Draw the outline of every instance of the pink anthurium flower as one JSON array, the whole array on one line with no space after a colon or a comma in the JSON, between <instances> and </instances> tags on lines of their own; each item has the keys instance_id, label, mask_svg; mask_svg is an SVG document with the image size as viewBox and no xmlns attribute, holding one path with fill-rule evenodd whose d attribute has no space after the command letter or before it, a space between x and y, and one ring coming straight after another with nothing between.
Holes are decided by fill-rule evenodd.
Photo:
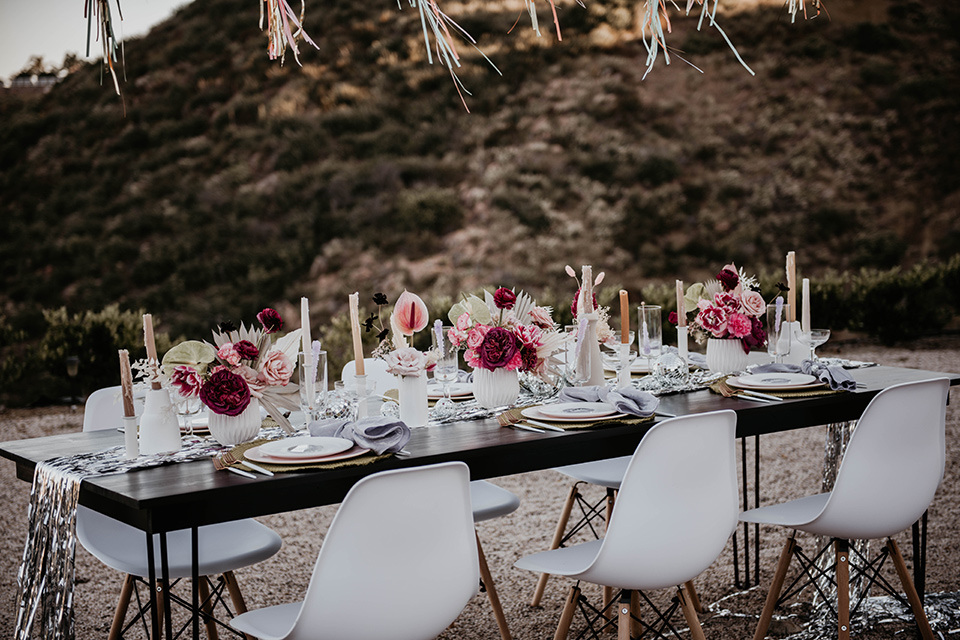
<instances>
[{"instance_id":1,"label":"pink anthurium flower","mask_svg":"<svg viewBox=\"0 0 960 640\"><path fill-rule=\"evenodd\" d=\"M410 336L426 327L429 319L427 307L420 297L408 291L404 290L397 300L393 314L396 328L404 335Z\"/></svg>"}]
</instances>

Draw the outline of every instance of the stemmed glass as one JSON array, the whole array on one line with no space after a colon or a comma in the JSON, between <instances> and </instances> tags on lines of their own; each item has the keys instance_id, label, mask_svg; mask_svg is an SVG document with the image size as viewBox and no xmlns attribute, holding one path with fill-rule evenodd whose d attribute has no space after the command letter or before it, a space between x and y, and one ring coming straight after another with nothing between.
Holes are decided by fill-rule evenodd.
<instances>
[{"instance_id":1,"label":"stemmed glass","mask_svg":"<svg viewBox=\"0 0 960 640\"><path fill-rule=\"evenodd\" d=\"M637 308L638 314L638 334L637 341L639 357L644 358L648 370L652 370L654 363L661 354L662 348L661 306L643 304Z\"/></svg>"},{"instance_id":2,"label":"stemmed glass","mask_svg":"<svg viewBox=\"0 0 960 640\"><path fill-rule=\"evenodd\" d=\"M767 352L774 357L774 362L783 363L783 356L788 355L791 349L791 324L787 321L789 304L768 304L766 316L767 324Z\"/></svg>"},{"instance_id":3,"label":"stemmed glass","mask_svg":"<svg viewBox=\"0 0 960 640\"><path fill-rule=\"evenodd\" d=\"M439 358L433 371L433 378L442 384L443 397L437 401L434 407L434 414L438 417L447 417L455 408L455 404L450 395L450 384L457 381L459 372L458 363L458 349L448 337L452 326L442 326L438 329L431 331L433 347L438 353Z\"/></svg>"},{"instance_id":4,"label":"stemmed glass","mask_svg":"<svg viewBox=\"0 0 960 640\"><path fill-rule=\"evenodd\" d=\"M811 329L807 331L802 331L798 336L799 341L810 349L810 360L816 362L818 359L815 353L815 348L827 342L831 334L831 330L827 329Z\"/></svg>"},{"instance_id":5,"label":"stemmed glass","mask_svg":"<svg viewBox=\"0 0 960 640\"><path fill-rule=\"evenodd\" d=\"M327 352L322 350L308 355L300 352L298 360L299 370L299 383L300 407L305 415L307 423L320 419L327 397Z\"/></svg>"},{"instance_id":6,"label":"stemmed glass","mask_svg":"<svg viewBox=\"0 0 960 640\"><path fill-rule=\"evenodd\" d=\"M603 343L601 350L602 357L605 368L616 372L616 381L615 386L622 386L621 383L629 383L631 366L638 356L637 352L633 351L631 348L635 340L636 335L634 331L629 331L628 338L628 343L624 345L619 334L607 342ZM620 357L626 346L626 362ZM626 372L622 371L626 366Z\"/></svg>"},{"instance_id":7,"label":"stemmed glass","mask_svg":"<svg viewBox=\"0 0 960 640\"><path fill-rule=\"evenodd\" d=\"M579 329L579 325L565 325L566 342L564 353L565 367L564 378L568 386L581 386L589 379L590 373L590 367L585 367L578 369L578 355L577 344Z\"/></svg>"},{"instance_id":8,"label":"stemmed glass","mask_svg":"<svg viewBox=\"0 0 960 640\"><path fill-rule=\"evenodd\" d=\"M202 405L198 395L183 396L175 392L171 395L175 398L175 407L181 433L181 435L193 436L193 429L194 417L201 411Z\"/></svg>"}]
</instances>

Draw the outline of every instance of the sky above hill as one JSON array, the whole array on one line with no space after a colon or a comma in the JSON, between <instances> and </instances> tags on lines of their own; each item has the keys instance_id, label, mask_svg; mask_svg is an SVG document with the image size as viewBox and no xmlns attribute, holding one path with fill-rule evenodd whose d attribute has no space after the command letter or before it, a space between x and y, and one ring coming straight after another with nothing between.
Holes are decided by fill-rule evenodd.
<instances>
[{"instance_id":1,"label":"sky above hill","mask_svg":"<svg viewBox=\"0 0 960 640\"><path fill-rule=\"evenodd\" d=\"M87 20L84 16L84 0L0 0L0 80L7 80L25 67L32 56L41 55L48 66L59 66L68 52L72 52L86 59ZM118 38L123 39L144 34L155 24L170 16L176 8L189 3L189 0L119 0L123 18L117 31ZM91 59L97 59L100 48L94 33L91 37ZM117 0L109 0L112 13L117 14Z\"/></svg>"}]
</instances>

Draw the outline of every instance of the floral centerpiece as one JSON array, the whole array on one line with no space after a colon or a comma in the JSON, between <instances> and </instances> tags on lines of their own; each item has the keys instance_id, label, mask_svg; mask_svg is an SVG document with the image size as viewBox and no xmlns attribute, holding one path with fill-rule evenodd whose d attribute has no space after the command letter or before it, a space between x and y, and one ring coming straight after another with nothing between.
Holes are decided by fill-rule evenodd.
<instances>
[{"instance_id":1,"label":"floral centerpiece","mask_svg":"<svg viewBox=\"0 0 960 640\"><path fill-rule=\"evenodd\" d=\"M449 340L459 348L465 348L464 359L474 370L474 395L482 406L501 406L516 400L519 394L518 372L526 372L545 379L553 355L562 345L563 337L558 333L549 308L540 306L527 294L501 287L492 294L484 290L484 299L474 296L463 296L463 300L452 307L448 315L453 326L448 333Z\"/></svg>"},{"instance_id":2,"label":"floral centerpiece","mask_svg":"<svg viewBox=\"0 0 960 640\"><path fill-rule=\"evenodd\" d=\"M739 340L744 353L749 354L752 349L761 348L766 344L766 334L760 319L766 308L766 303L759 291L759 285L755 277L746 275L733 264L727 264L717 275L715 280L691 285L685 293L685 306L695 314L690 323L690 329L696 340L701 343L707 338ZM669 317L670 323L677 324L676 312L672 312Z\"/></svg>"},{"instance_id":3,"label":"floral centerpiece","mask_svg":"<svg viewBox=\"0 0 960 640\"><path fill-rule=\"evenodd\" d=\"M269 414L286 430L292 433L293 428L280 409L297 410L298 385L290 383L300 342L300 328L273 342L271 337L281 330L283 322L278 312L268 308L258 314L259 327L240 325L239 329L231 322L221 323L213 333L213 343L191 340L176 345L165 354L156 376L174 395L184 399L196 397L210 410L210 431L225 421L215 417L237 418L247 416L247 422L256 424L257 432L260 426L259 405L263 405ZM219 441L228 444L214 433Z\"/></svg>"}]
</instances>

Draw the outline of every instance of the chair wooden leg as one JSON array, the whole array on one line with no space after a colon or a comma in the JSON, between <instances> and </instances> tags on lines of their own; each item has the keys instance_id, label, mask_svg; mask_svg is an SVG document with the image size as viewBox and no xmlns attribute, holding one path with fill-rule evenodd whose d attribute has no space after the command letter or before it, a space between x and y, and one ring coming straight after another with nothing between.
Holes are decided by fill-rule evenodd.
<instances>
[{"instance_id":1,"label":"chair wooden leg","mask_svg":"<svg viewBox=\"0 0 960 640\"><path fill-rule=\"evenodd\" d=\"M631 596L632 592L624 590L621 593L620 601L618 607L618 622L617 626L618 634L617 636L618 640L630 640L631 638Z\"/></svg>"},{"instance_id":2,"label":"chair wooden leg","mask_svg":"<svg viewBox=\"0 0 960 640\"><path fill-rule=\"evenodd\" d=\"M581 591L578 586L574 585L571 588L566 602L559 621L557 629L555 633L554 640L566 640L572 620L576 610L576 605L579 600Z\"/></svg>"},{"instance_id":3,"label":"chair wooden leg","mask_svg":"<svg viewBox=\"0 0 960 640\"><path fill-rule=\"evenodd\" d=\"M847 540L835 540L836 558L837 604L838 624L838 640L849 640L850 636L849 622L850 618L849 585L849 544Z\"/></svg>"},{"instance_id":4,"label":"chair wooden leg","mask_svg":"<svg viewBox=\"0 0 960 640\"><path fill-rule=\"evenodd\" d=\"M550 548L552 550L558 548L563 538L566 528L577 494L577 487L575 483L569 490L568 495L561 512ZM539 606L550 574L542 573L539 577L537 585L532 599L530 605L535 607Z\"/></svg>"},{"instance_id":5,"label":"chair wooden leg","mask_svg":"<svg viewBox=\"0 0 960 640\"><path fill-rule=\"evenodd\" d=\"M684 586L688 597L689 598L694 609L698 614L702 614L703 612L702 606L700 601L694 584L692 580L685 582Z\"/></svg>"},{"instance_id":6,"label":"chair wooden leg","mask_svg":"<svg viewBox=\"0 0 960 640\"><path fill-rule=\"evenodd\" d=\"M933 633L914 584L908 572L900 550L895 540L891 538L887 540L887 545L890 550L896 571L901 582L915 617L917 625L924 640L934 640Z\"/></svg>"},{"instance_id":7,"label":"chair wooden leg","mask_svg":"<svg viewBox=\"0 0 960 640\"><path fill-rule=\"evenodd\" d=\"M121 640L122 630L134 585L135 579L131 574L125 574L124 579L111 628L109 633L108 640Z\"/></svg>"},{"instance_id":8,"label":"chair wooden leg","mask_svg":"<svg viewBox=\"0 0 960 640\"><path fill-rule=\"evenodd\" d=\"M508 625L488 567L479 537L475 531L477 545L480 573L482 581L489 599L502 640L512 640Z\"/></svg>"},{"instance_id":9,"label":"chair wooden leg","mask_svg":"<svg viewBox=\"0 0 960 640\"><path fill-rule=\"evenodd\" d=\"M229 571L223 574L224 579L232 602L234 606L235 616L247 612L244 600L237 581L233 572ZM245 634L246 640L256 640L251 636Z\"/></svg>"},{"instance_id":10,"label":"chair wooden leg","mask_svg":"<svg viewBox=\"0 0 960 640\"><path fill-rule=\"evenodd\" d=\"M641 617L640 602L640 597L638 591L632 591L630 602L631 613L633 617L631 621L631 631L632 637L640 638L643 632L642 626L640 622Z\"/></svg>"},{"instance_id":11,"label":"chair wooden leg","mask_svg":"<svg viewBox=\"0 0 960 640\"><path fill-rule=\"evenodd\" d=\"M157 608L157 619L159 620L160 626L159 633L160 635L158 639L163 637L165 625L165 613L163 584L161 580L157 580L155 586L157 597L156 596Z\"/></svg>"},{"instance_id":12,"label":"chair wooden leg","mask_svg":"<svg viewBox=\"0 0 960 640\"><path fill-rule=\"evenodd\" d=\"M201 610L204 615L204 622L207 634L208 640L218 640L218 633L216 623L212 619L213 609L212 602L210 602L210 592L207 576L200 576L198 586L199 595L201 602Z\"/></svg>"},{"instance_id":13,"label":"chair wooden leg","mask_svg":"<svg viewBox=\"0 0 960 640\"><path fill-rule=\"evenodd\" d=\"M796 543L795 538L795 531L788 538L781 552L774 578L767 596L763 610L754 635L754 640L761 640L765 637L771 621L776 604L783 586Z\"/></svg>"},{"instance_id":14,"label":"chair wooden leg","mask_svg":"<svg viewBox=\"0 0 960 640\"><path fill-rule=\"evenodd\" d=\"M678 586L678 598L693 640L705 640L704 634L696 611L693 606L692 601L683 586Z\"/></svg>"},{"instance_id":15,"label":"chair wooden leg","mask_svg":"<svg viewBox=\"0 0 960 640\"><path fill-rule=\"evenodd\" d=\"M606 527L610 526L609 525L615 501L615 491L611 488L606 488L606 510L605 517ZM602 610L607 611L613 601L614 589L608 586L603 586L602 593ZM612 616L608 616L608 619L612 619Z\"/></svg>"}]
</instances>

